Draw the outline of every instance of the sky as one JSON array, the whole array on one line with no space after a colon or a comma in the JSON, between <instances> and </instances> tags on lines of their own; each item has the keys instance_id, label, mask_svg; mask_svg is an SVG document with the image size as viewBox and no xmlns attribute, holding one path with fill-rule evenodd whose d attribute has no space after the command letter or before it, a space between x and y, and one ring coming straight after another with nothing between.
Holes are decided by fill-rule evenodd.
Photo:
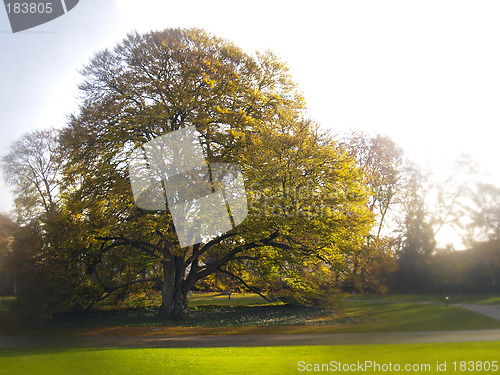
<instances>
[{"instance_id":1,"label":"sky","mask_svg":"<svg viewBox=\"0 0 500 375\"><path fill-rule=\"evenodd\" d=\"M8 153L10 144L30 130L65 126L66 116L78 110L78 85L82 79L78 72L97 51L114 46L133 30L144 32L172 27L198 27L230 40L248 52L270 49L288 63L292 76L302 90L308 104L308 115L335 134L355 130L388 135L404 150L408 158L439 173L446 173L442 165L467 152L491 175L491 181L500 184L500 149L497 138L500 119L500 1L425 0L287 1L274 0L243 2L215 0L208 1L130 0L81 0L75 8L63 16L32 29L12 34L5 8L0 10L0 155ZM0 211L9 212L13 207L9 188L0 179Z\"/></svg>"}]
</instances>

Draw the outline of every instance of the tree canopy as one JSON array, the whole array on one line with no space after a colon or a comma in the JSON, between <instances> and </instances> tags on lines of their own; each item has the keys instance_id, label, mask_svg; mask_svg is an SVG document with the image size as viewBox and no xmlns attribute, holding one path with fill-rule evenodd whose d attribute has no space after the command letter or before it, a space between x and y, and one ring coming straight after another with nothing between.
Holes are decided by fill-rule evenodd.
<instances>
[{"instance_id":1,"label":"tree canopy","mask_svg":"<svg viewBox=\"0 0 500 375\"><path fill-rule=\"evenodd\" d=\"M56 155L61 159L51 159L51 166L57 173L57 188L38 189L33 205L40 200L50 215L36 217L41 226L37 233L43 238L38 250L67 269L67 283L74 291L74 304L89 306L106 298L123 299L134 288L160 288L162 297L161 315L170 318L181 316L186 309L188 292L198 283L218 272L268 298L272 296L299 303L316 303L334 292L349 268L344 261L345 254L359 248L372 225L373 216L367 206L368 192L354 159L306 117L304 99L290 77L286 65L270 52L249 54L229 42L197 29L168 29L163 31L129 35L113 49L98 52L82 70L84 81L80 86L82 101L78 112L70 116L68 125L59 132ZM249 214L243 223L234 229L208 241L183 248L179 245L170 212L142 210L135 205L128 175L127 162L133 149L162 135L189 126L196 127L207 163L228 162L236 164L241 168L247 192ZM4 161L13 176L15 165L25 166L27 158L37 157L37 150L20 151L16 146ZM16 182L20 196L37 188L36 181ZM47 135L33 133L28 138L47 142Z\"/></svg>"}]
</instances>

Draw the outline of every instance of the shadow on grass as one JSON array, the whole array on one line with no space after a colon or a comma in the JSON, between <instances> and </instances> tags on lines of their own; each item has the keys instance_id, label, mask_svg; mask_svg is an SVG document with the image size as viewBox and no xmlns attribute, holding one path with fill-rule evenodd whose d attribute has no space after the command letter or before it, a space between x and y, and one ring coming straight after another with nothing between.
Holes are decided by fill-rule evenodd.
<instances>
[{"instance_id":1,"label":"shadow on grass","mask_svg":"<svg viewBox=\"0 0 500 375\"><path fill-rule=\"evenodd\" d=\"M56 317L53 321L45 325L44 328L69 328L121 326L126 327L154 326L163 327L219 327L242 326L261 326L294 325L342 324L346 323L334 311L312 307L281 305L234 306L208 305L190 307L185 317L174 321L167 321L157 318L157 309L147 308L133 308L104 311L95 311L61 314Z\"/></svg>"}]
</instances>

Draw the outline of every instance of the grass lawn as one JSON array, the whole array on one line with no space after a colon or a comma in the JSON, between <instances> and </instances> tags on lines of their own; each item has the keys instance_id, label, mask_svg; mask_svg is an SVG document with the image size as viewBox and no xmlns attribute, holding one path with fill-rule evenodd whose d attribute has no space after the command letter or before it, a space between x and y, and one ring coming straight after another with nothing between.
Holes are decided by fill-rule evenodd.
<instances>
[{"instance_id":1,"label":"grass lawn","mask_svg":"<svg viewBox=\"0 0 500 375\"><path fill-rule=\"evenodd\" d=\"M332 361L342 364L355 364L356 371L350 373L359 373L357 366L359 360L364 366L366 362L382 366L392 364L393 369L399 364L402 374L405 365L415 366L413 373L481 373L478 361L484 366L499 360L500 342L380 345L313 346L285 347L217 348L189 349L100 349L22 350L0 349L0 372L7 374L40 375L75 374L94 375L101 374L118 375L149 374L288 374L310 372L306 371L299 371L299 361L302 369L313 368L314 364L328 364ZM460 361L474 361L474 371L460 371ZM383 373L375 368L365 367L363 373ZM442 367L446 360L446 371L436 371L436 365L439 361ZM454 371L453 361L457 361L457 371Z\"/></svg>"},{"instance_id":2,"label":"grass lawn","mask_svg":"<svg viewBox=\"0 0 500 375\"><path fill-rule=\"evenodd\" d=\"M270 303L266 301L261 297L254 293L242 293L232 294L230 299L228 295L219 293L194 293L188 298L190 307L209 305L232 306L244 306L261 305L265 304L270 305L283 305L283 303L281 302Z\"/></svg>"},{"instance_id":3,"label":"grass lawn","mask_svg":"<svg viewBox=\"0 0 500 375\"><path fill-rule=\"evenodd\" d=\"M97 328L87 332L95 334L153 335L176 335L235 334L264 334L297 333L373 332L439 331L444 330L500 329L500 321L461 308L450 306L422 305L407 303L384 303L353 301L346 301L338 315L330 312L316 315L312 311L291 309L289 315L284 311L275 310L273 314L266 315L265 310L255 311L254 321L267 316L267 320L261 325L254 325L241 323L224 326L224 320L219 327L215 321L205 321L206 326L162 327ZM221 315L215 315L214 319L225 315L238 314L237 310L229 310ZM249 309L239 313L250 315L253 311ZM263 314L259 319L258 314Z\"/></svg>"},{"instance_id":4,"label":"grass lawn","mask_svg":"<svg viewBox=\"0 0 500 375\"><path fill-rule=\"evenodd\" d=\"M344 301L342 309L342 314L346 319L349 318L358 323L338 328L338 332L376 332L419 331L448 330L487 329L500 329L500 321L465 309L453 306L416 304L408 303L380 303L374 302L352 301Z\"/></svg>"},{"instance_id":5,"label":"grass lawn","mask_svg":"<svg viewBox=\"0 0 500 375\"><path fill-rule=\"evenodd\" d=\"M284 305L280 303L270 304L253 294L233 295L230 300L225 296L213 294L193 295L190 305L189 315L184 319L172 322L159 320L156 315L156 308L135 308L95 311L62 315L42 329L34 330L20 330L11 324L0 325L0 334L79 334L132 335L180 335L304 333L360 332L382 332L442 330L455 330L500 328L500 321L454 306L407 303L386 303L346 300L338 310L333 311L325 309Z\"/></svg>"},{"instance_id":6,"label":"grass lawn","mask_svg":"<svg viewBox=\"0 0 500 375\"><path fill-rule=\"evenodd\" d=\"M9 296L0 296L0 312L7 311L9 308L9 304L11 304L15 299L15 297Z\"/></svg>"},{"instance_id":7,"label":"grass lawn","mask_svg":"<svg viewBox=\"0 0 500 375\"><path fill-rule=\"evenodd\" d=\"M329 365L356 364L356 370L349 373L392 373L383 368L363 367L364 371L358 371L358 362L382 366L399 365L403 374L405 365L415 366L413 373L439 374L446 373L482 373L478 366L493 365L493 361L499 361L500 342L471 342L465 343L377 345L358 345L228 348L176 349L19 349L0 349L0 374L86 374L128 374L275 374L316 373L314 365L318 364L325 372L337 372ZM192 296L190 303L190 317L175 323L157 321L155 310L147 308L92 312L66 316L51 326L59 333L72 326L77 334L175 335L206 334L292 333L407 331L483 329L500 327L499 321L454 306L415 304L410 302L386 303L347 300L339 311L334 312L316 308L292 307L281 304L269 304L254 295L233 295L229 301L226 295L207 294ZM463 366L470 370L471 363L460 363L460 361L474 361L473 371L464 371ZM438 361L443 367L446 360L446 371L436 371ZM414 296L406 301L418 300ZM379 297L384 300L390 296Z\"/></svg>"},{"instance_id":8,"label":"grass lawn","mask_svg":"<svg viewBox=\"0 0 500 375\"><path fill-rule=\"evenodd\" d=\"M488 294L460 295L446 295L407 294L399 294L377 295L366 294L364 295L348 295L346 300L375 300L386 301L409 302L417 302L444 303L445 299L445 296L448 296L451 304L455 303L474 304L500 304L500 295Z\"/></svg>"}]
</instances>

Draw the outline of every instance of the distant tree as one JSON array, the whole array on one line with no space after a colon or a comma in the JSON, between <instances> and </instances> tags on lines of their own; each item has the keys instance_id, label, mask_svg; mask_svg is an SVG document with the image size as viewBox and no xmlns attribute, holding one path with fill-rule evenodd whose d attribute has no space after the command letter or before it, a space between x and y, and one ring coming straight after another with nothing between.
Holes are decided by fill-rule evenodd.
<instances>
[{"instance_id":1,"label":"distant tree","mask_svg":"<svg viewBox=\"0 0 500 375\"><path fill-rule=\"evenodd\" d=\"M0 213L0 294L6 293L10 294L14 292L16 288L15 285L15 279L13 269L11 262L14 238L14 234L18 226L6 215Z\"/></svg>"},{"instance_id":2,"label":"distant tree","mask_svg":"<svg viewBox=\"0 0 500 375\"><path fill-rule=\"evenodd\" d=\"M493 286L497 292L500 285L500 188L492 184L486 183L477 183L471 193L469 205L465 207L465 212L469 219L465 229L464 241L470 248L469 252L474 252L478 261L482 261L475 274L482 277L483 285ZM481 290L481 285L476 285L476 289Z\"/></svg>"},{"instance_id":3,"label":"distant tree","mask_svg":"<svg viewBox=\"0 0 500 375\"><path fill-rule=\"evenodd\" d=\"M59 261L60 255L49 251L44 244L44 239L39 226L33 222L19 228L15 233L11 258L11 265L15 274L17 287L15 309L17 317L25 323L36 324L52 317L52 313L70 310L71 304L72 290L69 276L66 269Z\"/></svg>"},{"instance_id":4,"label":"distant tree","mask_svg":"<svg viewBox=\"0 0 500 375\"><path fill-rule=\"evenodd\" d=\"M9 153L2 158L2 169L7 179L14 188L17 217L20 226L12 234L11 252L9 259L16 280L17 294L17 307L24 318L32 321L48 319L56 312L85 306L87 300L100 294L91 284L86 273L86 264L79 256L83 247L87 247L85 236L75 231L76 224L63 203L64 197L62 176L63 156L60 147L58 130L37 130L26 134L13 144Z\"/></svg>"},{"instance_id":5,"label":"distant tree","mask_svg":"<svg viewBox=\"0 0 500 375\"><path fill-rule=\"evenodd\" d=\"M433 229L429 221L428 211L426 210L424 189L426 185L426 176L422 175L418 168L415 167L408 170L409 175L407 189L406 188L407 195L404 202L406 216L404 222L400 248L398 255L398 261L399 265L397 281L397 288L417 290L423 286L428 280L429 273L428 264L429 259L436 246L436 242Z\"/></svg>"},{"instance_id":6,"label":"distant tree","mask_svg":"<svg viewBox=\"0 0 500 375\"><path fill-rule=\"evenodd\" d=\"M394 207L400 202L404 183L404 161L402 149L390 138L379 134L372 136L362 133L354 132L340 140L340 144L346 149L350 156L354 157L363 173L365 184L371 189L371 193L368 206L376 217L376 224L373 229L374 236L378 238L381 236L391 210Z\"/></svg>"},{"instance_id":7,"label":"distant tree","mask_svg":"<svg viewBox=\"0 0 500 375\"><path fill-rule=\"evenodd\" d=\"M394 256L392 233L396 230L399 218L401 202L404 196L405 177L404 170L405 166L403 152L390 137L379 135L372 136L362 133L353 132L339 140L339 143L356 162L360 168L363 178L363 182L369 191L368 207L374 218L374 225L370 234L366 237L363 246L353 249L347 257L351 270L346 284L360 292L366 290L388 292L388 283L397 266Z\"/></svg>"},{"instance_id":8,"label":"distant tree","mask_svg":"<svg viewBox=\"0 0 500 375\"><path fill-rule=\"evenodd\" d=\"M470 221L467 226L468 232L466 240L470 245L475 242L494 241L500 240L500 188L494 185L485 183L478 183L472 194L472 203L469 207L468 212L470 216Z\"/></svg>"},{"instance_id":9,"label":"distant tree","mask_svg":"<svg viewBox=\"0 0 500 375\"><path fill-rule=\"evenodd\" d=\"M365 251L365 261L360 269L357 282L357 290L384 294L390 292L390 289L394 282L398 268L398 264L396 254L394 247L394 239L389 236L385 236L382 238L373 238L364 246L370 246Z\"/></svg>"},{"instance_id":10,"label":"distant tree","mask_svg":"<svg viewBox=\"0 0 500 375\"><path fill-rule=\"evenodd\" d=\"M442 290L446 284L450 288L463 288L459 290L472 290L473 285L487 284L493 261L485 256L486 252L477 252L478 258L473 262L468 258L455 254L453 244L445 244L446 248L438 248L436 238L439 232L444 228L457 230L464 233L465 228L469 228L469 245L475 245L471 238L487 240L494 232L490 224L495 222L492 216L485 220L493 212L488 209L494 206L494 189L486 188L484 184L477 184L481 174L477 165L468 155L463 155L450 164L448 173L439 175L423 171L410 163L404 171L406 184L403 190L406 194L403 200L405 217L400 226L400 234L396 239L399 243L397 252L399 268L395 282L395 288L423 292ZM481 267L489 272L480 272ZM489 223L485 226L481 223Z\"/></svg>"},{"instance_id":11,"label":"distant tree","mask_svg":"<svg viewBox=\"0 0 500 375\"><path fill-rule=\"evenodd\" d=\"M432 228L435 238L445 228L463 234L467 231L467 228L471 221L471 208L475 206L473 199L475 187L482 177L479 166L469 155L464 154L447 164L449 172L440 174L428 172L423 190L426 209L428 213L428 221ZM452 247L454 244L449 243L444 246ZM462 235L462 241L466 242L465 236Z\"/></svg>"},{"instance_id":12,"label":"distant tree","mask_svg":"<svg viewBox=\"0 0 500 375\"><path fill-rule=\"evenodd\" d=\"M16 210L19 215L18 219L22 224L38 218L42 215L47 215L56 209L58 202L58 190L60 186L61 159L62 155L59 153L58 134L57 130L38 130L26 134L19 140L13 143L9 154L2 158L2 168L7 181L14 187Z\"/></svg>"}]
</instances>

